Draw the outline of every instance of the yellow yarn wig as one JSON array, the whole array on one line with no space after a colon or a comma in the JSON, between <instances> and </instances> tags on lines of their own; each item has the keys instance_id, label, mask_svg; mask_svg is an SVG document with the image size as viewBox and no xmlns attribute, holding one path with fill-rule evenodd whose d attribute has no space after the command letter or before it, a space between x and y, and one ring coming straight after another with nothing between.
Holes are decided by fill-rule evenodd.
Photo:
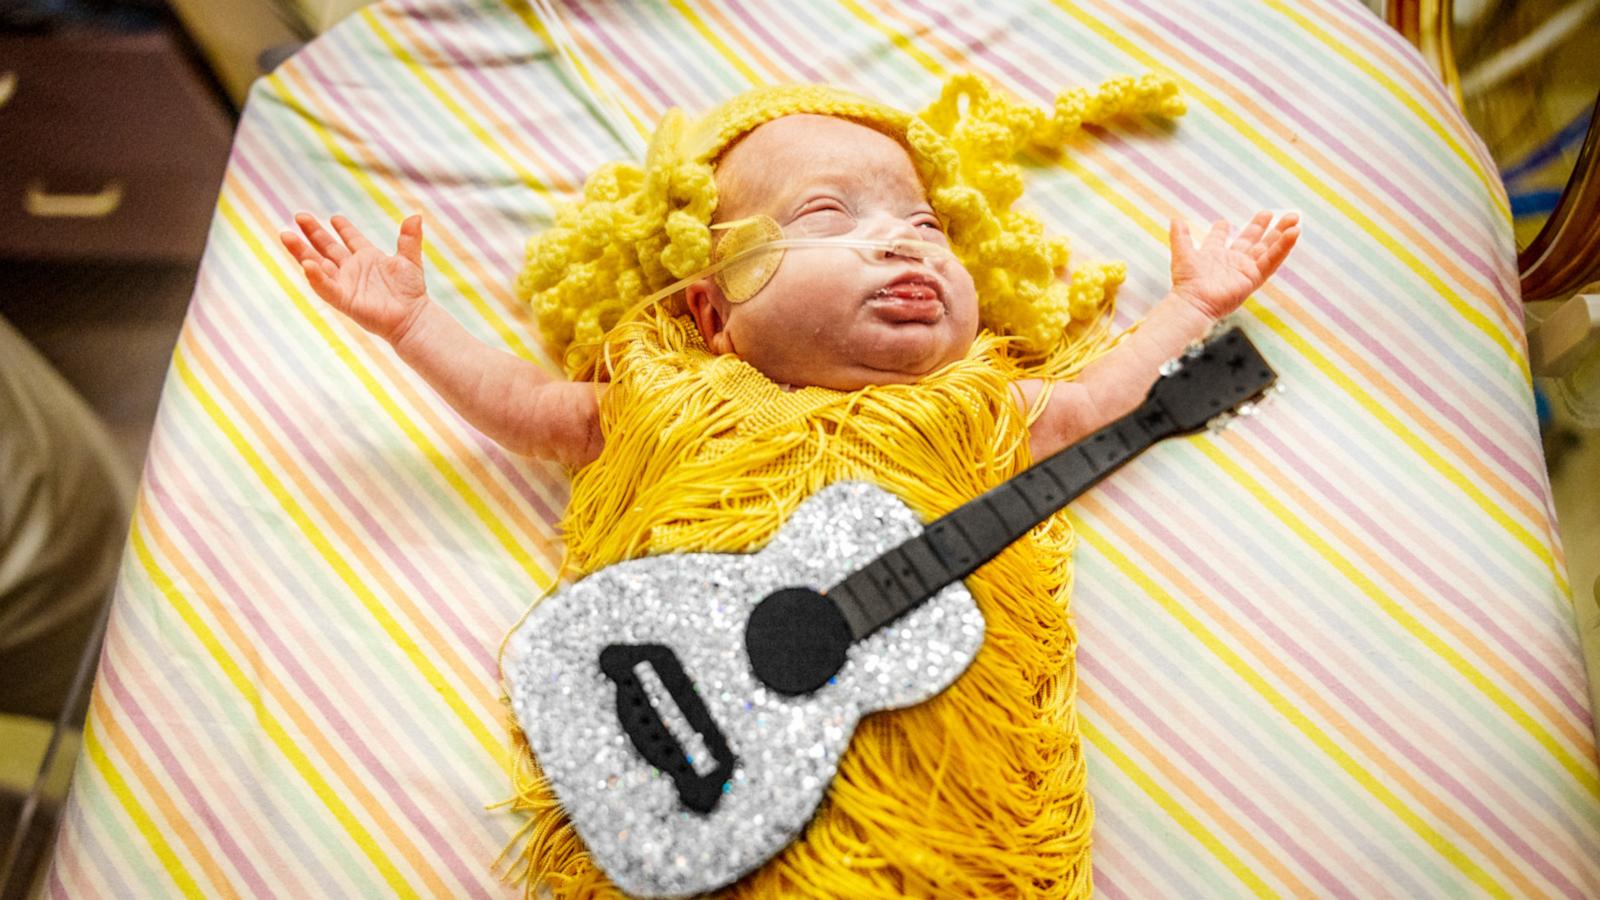
<instances>
[{"instance_id":1,"label":"yellow yarn wig","mask_svg":"<svg viewBox=\"0 0 1600 900\"><path fill-rule=\"evenodd\" d=\"M1051 111L1026 106L971 74L951 77L935 101L916 116L827 85L764 86L733 98L693 122L677 108L666 114L651 141L644 165L618 161L603 166L587 180L580 200L558 211L553 227L529 240L526 264L516 282L516 296L531 303L548 346L563 356L569 377L595 378L599 351L608 332L647 295L705 267L712 258L712 222L718 201L713 171L719 159L744 133L786 114L808 113L843 117L887 133L906 146L956 254L975 280L982 325L995 334L1014 336L1018 357L1049 364L1037 374L1060 377L1069 373L1090 338L1101 336L1114 290L1126 275L1123 262L1076 265L1065 283L1058 275L1068 266L1069 240L1047 235L1037 217L1012 207L1023 191L1021 170L1012 160L1022 149L1056 150L1082 126L1126 114L1180 115L1185 107L1173 81L1158 75L1113 78L1095 89L1074 88L1058 96Z\"/></svg>"},{"instance_id":2,"label":"yellow yarn wig","mask_svg":"<svg viewBox=\"0 0 1600 900\"><path fill-rule=\"evenodd\" d=\"M694 123L677 110L666 115L643 164L613 163L598 171L550 230L532 239L518 287L572 377L607 380L600 411L605 443L599 458L576 472L562 526L568 554L563 577L584 575L625 559L670 552L747 552L765 545L805 497L844 478L874 481L900 497L926 522L1027 467L1029 419L1015 401L1012 384L1020 376L1066 377L1103 346L1111 297L1125 270L1120 263L1076 266L1064 283L1068 242L1045 236L1037 218L1011 208L1023 190L1017 152L1058 146L1080 127L1125 112L1181 113L1173 83L1158 77L1122 78L1059 96L1052 112L1028 108L970 75L952 79L935 102L914 116L829 87L769 87L742 94ZM1075 634L1069 612L1074 534L1059 514L1017 541L966 579L987 624L983 646L967 671L941 695L912 707L863 718L822 805L801 838L718 897L1085 897L1092 888L1088 841L1092 814L1076 712ZM741 135L781 115L804 112L844 117L895 136L907 148L958 257L976 280L983 328L965 357L911 385L873 385L849 393L811 386L786 391L736 356L711 354L683 309L668 302L634 312L643 298L705 267L711 257L716 161ZM514 811L529 815L509 871L532 895L580 898L621 896L592 860L544 779L520 732L514 732Z\"/></svg>"}]
</instances>

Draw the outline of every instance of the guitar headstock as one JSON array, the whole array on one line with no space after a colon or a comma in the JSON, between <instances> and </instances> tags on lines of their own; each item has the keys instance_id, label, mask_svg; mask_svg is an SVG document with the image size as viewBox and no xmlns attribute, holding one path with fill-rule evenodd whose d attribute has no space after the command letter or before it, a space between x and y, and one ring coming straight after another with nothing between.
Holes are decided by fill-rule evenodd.
<instances>
[{"instance_id":1,"label":"guitar headstock","mask_svg":"<svg viewBox=\"0 0 1600 900\"><path fill-rule=\"evenodd\" d=\"M1149 398L1158 401L1180 433L1191 433L1207 426L1226 422L1234 415L1250 415L1274 387L1277 375L1239 327L1231 327L1189 347L1181 356L1162 365L1160 377L1150 390Z\"/></svg>"}]
</instances>

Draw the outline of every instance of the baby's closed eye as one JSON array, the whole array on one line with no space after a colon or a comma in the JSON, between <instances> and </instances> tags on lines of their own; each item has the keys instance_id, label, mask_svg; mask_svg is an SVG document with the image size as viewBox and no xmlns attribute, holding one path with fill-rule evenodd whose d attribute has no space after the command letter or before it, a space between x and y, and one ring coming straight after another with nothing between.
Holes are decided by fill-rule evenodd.
<instances>
[{"instance_id":1,"label":"baby's closed eye","mask_svg":"<svg viewBox=\"0 0 1600 900\"><path fill-rule=\"evenodd\" d=\"M854 217L840 204L835 201L827 201L822 203L812 204L802 209L797 218L797 223L803 225L808 231L827 233L847 231L854 227Z\"/></svg>"},{"instance_id":2,"label":"baby's closed eye","mask_svg":"<svg viewBox=\"0 0 1600 900\"><path fill-rule=\"evenodd\" d=\"M806 204L796 214L792 224L809 234L840 234L854 229L857 224L857 217L838 200L817 200ZM922 210L903 216L904 220L917 229L942 236L944 232L943 224L935 213L928 210Z\"/></svg>"}]
</instances>

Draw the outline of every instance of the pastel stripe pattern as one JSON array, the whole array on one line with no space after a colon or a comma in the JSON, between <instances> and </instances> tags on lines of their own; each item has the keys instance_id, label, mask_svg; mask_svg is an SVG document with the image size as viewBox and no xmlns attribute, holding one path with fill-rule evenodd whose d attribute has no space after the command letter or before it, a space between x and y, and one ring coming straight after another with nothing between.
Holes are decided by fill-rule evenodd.
<instances>
[{"instance_id":1,"label":"pastel stripe pattern","mask_svg":"<svg viewBox=\"0 0 1600 900\"><path fill-rule=\"evenodd\" d=\"M1035 160L1025 201L1075 241L1077 255L1129 260L1117 322L1133 323L1167 288L1167 219L1240 221L1260 207L1301 210L1306 235L1285 269L1238 316L1280 373L1288 392L1239 428L1159 446L1075 504L1081 714L1096 805L1095 885L1106 897L1600 897L1600 781L1584 673L1533 409L1507 204L1485 149L1413 52L1354 0L820 0L803 4L739 0L575 1L559 6L586 83L613 96L632 123L652 123L671 105L697 110L759 82L826 81L918 108L949 73L972 69L1032 102L1115 74L1161 69L1181 82L1191 112L1174 126L1134 121L1085 133L1060 161ZM487 344L553 367L510 289L526 241L599 163L625 154L523 0L410 0L367 7L255 85L236 140L190 312L172 362L132 529L82 757L48 886L50 896L509 896L492 865L521 822L492 805L510 792L495 659L500 637L550 582L562 552L554 526L568 491L560 469L509 455L469 428L384 346L320 305L275 237L296 210L343 213L385 242L406 213L425 213L430 292Z\"/></svg>"}]
</instances>

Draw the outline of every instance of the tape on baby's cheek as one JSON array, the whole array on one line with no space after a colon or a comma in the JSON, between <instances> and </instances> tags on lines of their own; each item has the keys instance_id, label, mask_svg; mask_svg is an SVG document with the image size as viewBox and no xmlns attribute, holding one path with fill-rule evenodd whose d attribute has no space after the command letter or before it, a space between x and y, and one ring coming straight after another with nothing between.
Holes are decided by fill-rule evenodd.
<instances>
[{"instance_id":1,"label":"tape on baby's cheek","mask_svg":"<svg viewBox=\"0 0 1600 900\"><path fill-rule=\"evenodd\" d=\"M775 248L767 252L755 253L716 274L714 279L728 301L736 303L750 299L770 281L782 260L782 249ZM725 259L749 247L782 239L783 233L775 219L763 215L727 224L725 234L715 243L713 262Z\"/></svg>"}]
</instances>

